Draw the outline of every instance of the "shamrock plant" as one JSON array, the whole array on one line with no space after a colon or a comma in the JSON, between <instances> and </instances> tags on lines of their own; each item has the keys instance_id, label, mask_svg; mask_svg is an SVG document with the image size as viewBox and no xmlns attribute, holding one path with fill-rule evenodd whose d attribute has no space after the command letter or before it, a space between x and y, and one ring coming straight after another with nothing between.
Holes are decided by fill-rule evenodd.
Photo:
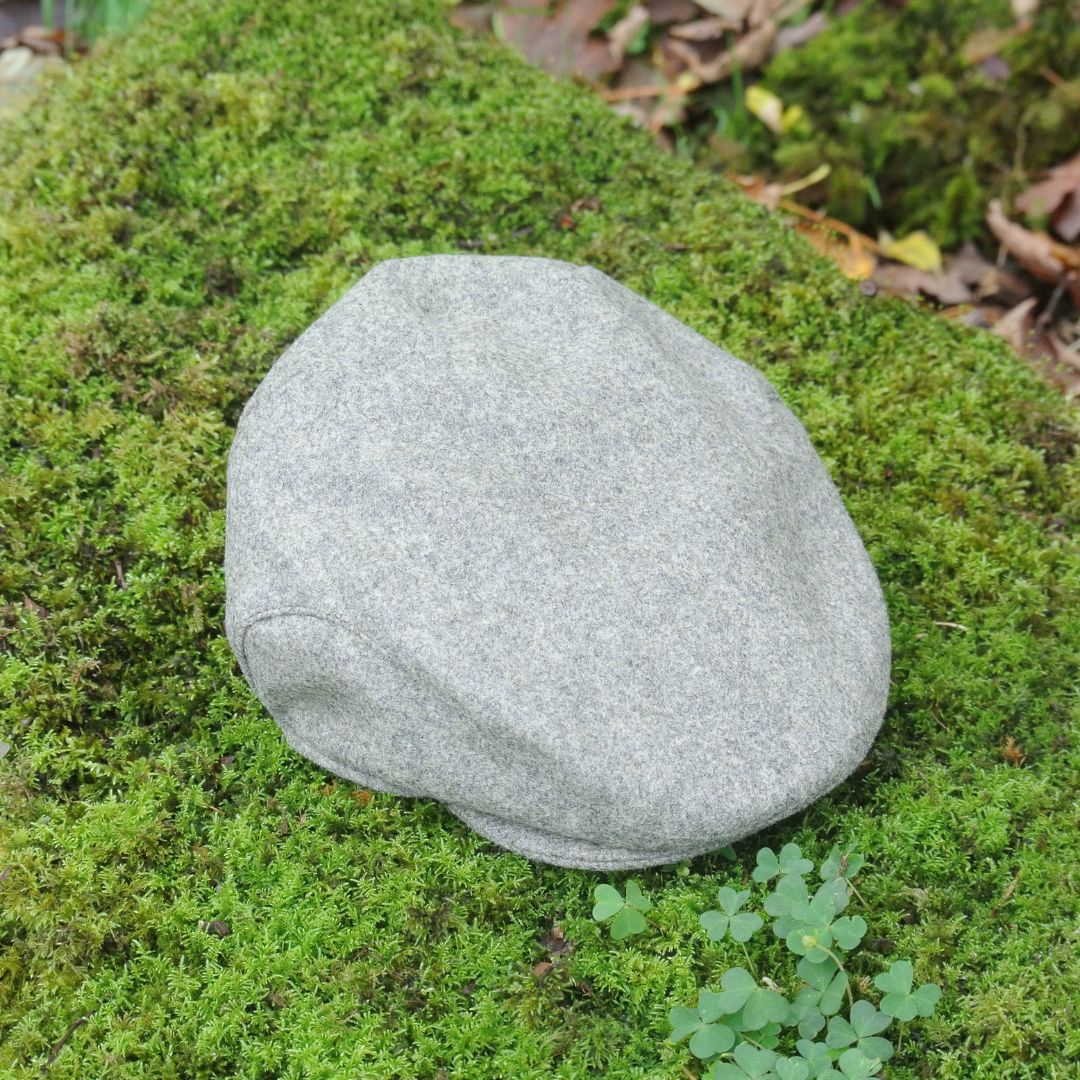
<instances>
[{"instance_id":1,"label":"shamrock plant","mask_svg":"<svg viewBox=\"0 0 1080 1080\"><path fill-rule=\"evenodd\" d=\"M763 926L763 919L757 913L740 911L750 896L750 890L738 892L725 885L718 890L718 900L721 910L708 910L700 916L700 923L711 941L721 941L727 936L738 943L745 943Z\"/></svg>"},{"instance_id":2,"label":"shamrock plant","mask_svg":"<svg viewBox=\"0 0 1080 1080\"><path fill-rule=\"evenodd\" d=\"M767 847L759 851L751 878L769 889L761 903L773 934L795 959L795 979L760 979L744 966L725 971L717 988L701 988L693 1006L677 1005L669 1013L671 1043L687 1042L690 1053L708 1065L702 1080L870 1080L881 1075L882 1064L894 1056L894 1045L884 1033L895 1023L931 1016L942 994L932 983L915 987L912 964L898 960L874 978L873 985L883 994L879 1003L855 996L855 987L871 985L865 978L856 983L849 972L850 957L868 931L863 916L844 914L853 896L860 897L852 881L865 864L864 856L834 848L818 869L819 885L806 881L815 869L796 844L788 844L777 854ZM739 891L726 885L717 889L717 908L704 912L698 920L709 942L735 941L742 947L752 970L746 944L767 922L759 912L747 910L752 890ZM643 914L652 907L635 881L627 881L624 895L608 884L595 888L594 919L609 923L613 940L643 932L649 925Z\"/></svg>"},{"instance_id":3,"label":"shamrock plant","mask_svg":"<svg viewBox=\"0 0 1080 1080\"><path fill-rule=\"evenodd\" d=\"M652 906L651 901L645 897L636 881L630 879L625 886L625 896L612 886L606 884L598 885L594 892L593 919L602 922L609 922L611 938L616 941L647 930L648 923L644 913L650 910Z\"/></svg>"},{"instance_id":4,"label":"shamrock plant","mask_svg":"<svg viewBox=\"0 0 1080 1080\"><path fill-rule=\"evenodd\" d=\"M897 961L891 965L888 971L878 975L874 981L877 988L886 994L881 1003L881 1008L884 1013L901 1021L913 1020L916 1016L927 1017L932 1015L941 996L941 989L933 984L924 984L912 992L913 968L909 961Z\"/></svg>"}]
</instances>

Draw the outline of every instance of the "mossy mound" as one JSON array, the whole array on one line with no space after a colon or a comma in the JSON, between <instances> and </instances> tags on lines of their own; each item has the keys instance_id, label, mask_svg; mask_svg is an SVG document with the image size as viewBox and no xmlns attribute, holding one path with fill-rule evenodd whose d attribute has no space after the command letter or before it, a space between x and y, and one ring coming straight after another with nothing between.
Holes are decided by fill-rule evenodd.
<instances>
[{"instance_id":1,"label":"mossy mound","mask_svg":"<svg viewBox=\"0 0 1080 1080\"><path fill-rule=\"evenodd\" d=\"M984 216L991 197L1009 198L1028 185L1040 171L1073 155L1080 122L1080 23L1073 0L1045 0L1032 15L1030 28L1019 31L1008 0L945 4L929 0L912 0L899 6L868 1L804 47L781 54L765 70L762 82L789 104L802 105L810 122L776 142L757 125L752 132L754 162L794 180L826 162L833 168L824 190L828 212L871 232L883 227L901 235L924 227L945 247L953 247L984 232Z\"/></svg>"},{"instance_id":2,"label":"mossy mound","mask_svg":"<svg viewBox=\"0 0 1080 1080\"><path fill-rule=\"evenodd\" d=\"M435 1L184 0L159 6L129 42L82 66L0 143L0 406L3 429L0 701L2 758L0 1073L62 1077L422 1078L681 1077L686 1050L665 1045L667 1011L739 957L704 941L696 920L721 882L741 877L761 842L794 839L819 859L833 842L854 843L872 858L864 888L871 933L946 989L939 1017L915 1029L889 1073L895 1078L1067 1077L1080 1059L1076 919L1078 585L1076 429L1062 404L995 339L856 290L779 222L703 172L665 157L588 93L552 82L500 49L452 33ZM612 947L588 917L596 875L541 867L490 847L435 804L355 791L292 754L239 675L221 631L225 453L241 406L282 347L374 262L389 256L461 250L542 254L592 264L627 283L765 371L806 425L837 480L881 574L894 626L894 690L886 727L863 771L805 814L739 847L735 866L716 856L640 875L670 933ZM556 920L575 950L545 977L531 971ZM768 973L774 947L759 940L753 958Z\"/></svg>"}]
</instances>

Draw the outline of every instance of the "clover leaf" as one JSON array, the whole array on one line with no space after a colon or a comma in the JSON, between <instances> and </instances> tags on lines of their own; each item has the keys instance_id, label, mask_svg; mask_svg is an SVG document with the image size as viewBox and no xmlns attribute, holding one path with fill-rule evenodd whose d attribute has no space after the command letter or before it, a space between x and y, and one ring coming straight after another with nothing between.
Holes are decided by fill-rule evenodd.
<instances>
[{"instance_id":1,"label":"clover leaf","mask_svg":"<svg viewBox=\"0 0 1080 1080\"><path fill-rule=\"evenodd\" d=\"M808 1080L810 1073L809 1064L797 1058L778 1058L773 1067L778 1080Z\"/></svg>"},{"instance_id":2,"label":"clover leaf","mask_svg":"<svg viewBox=\"0 0 1080 1080\"><path fill-rule=\"evenodd\" d=\"M837 1063L841 1073L847 1080L866 1080L879 1074L881 1066L880 1060L867 1057L862 1051L855 1047L844 1052L840 1057Z\"/></svg>"},{"instance_id":3,"label":"clover leaf","mask_svg":"<svg viewBox=\"0 0 1080 1080\"><path fill-rule=\"evenodd\" d=\"M781 1024L789 1019L791 1009L782 994L759 986L753 976L743 968L735 968L726 971L721 980L722 991L716 996L715 1006L721 1010L720 1015L740 1013L737 1023L740 1030L757 1031L772 1023Z\"/></svg>"},{"instance_id":4,"label":"clover leaf","mask_svg":"<svg viewBox=\"0 0 1080 1080\"><path fill-rule=\"evenodd\" d=\"M844 877L836 877L826 881L820 886L815 895L815 899L826 896L831 900L836 914L838 914L848 906L851 888Z\"/></svg>"},{"instance_id":5,"label":"clover leaf","mask_svg":"<svg viewBox=\"0 0 1080 1080\"><path fill-rule=\"evenodd\" d=\"M891 1017L880 1012L868 1001L861 1000L852 1005L848 1020L841 1016L833 1016L829 1022L826 1043L830 1048L839 1049L855 1046L869 1058L884 1062L893 1056L894 1050L890 1041L877 1036L893 1022Z\"/></svg>"},{"instance_id":6,"label":"clover leaf","mask_svg":"<svg viewBox=\"0 0 1080 1080\"><path fill-rule=\"evenodd\" d=\"M832 923L831 930L836 943L842 948L849 951L857 947L867 932L867 923L859 916L845 917L837 919Z\"/></svg>"},{"instance_id":7,"label":"clover leaf","mask_svg":"<svg viewBox=\"0 0 1080 1080\"><path fill-rule=\"evenodd\" d=\"M884 994L880 1007L882 1012L901 1021L909 1021L917 1016L928 1017L932 1015L941 996L941 989L936 984L926 983L913 992L913 968L909 961L895 961L888 970L875 977L874 983Z\"/></svg>"},{"instance_id":8,"label":"clover leaf","mask_svg":"<svg viewBox=\"0 0 1080 1080\"><path fill-rule=\"evenodd\" d=\"M754 1048L749 1043L740 1043L734 1050L735 1063L715 1062L707 1076L708 1080L770 1080L777 1075L772 1071L778 1056L770 1050Z\"/></svg>"},{"instance_id":9,"label":"clover leaf","mask_svg":"<svg viewBox=\"0 0 1080 1080\"><path fill-rule=\"evenodd\" d=\"M796 1045L799 1054L807 1063L810 1078L824 1078L828 1080L842 1080L842 1075L833 1069L833 1063L839 1055L825 1044L814 1042L804 1039L799 1039Z\"/></svg>"},{"instance_id":10,"label":"clover leaf","mask_svg":"<svg viewBox=\"0 0 1080 1080\"><path fill-rule=\"evenodd\" d=\"M695 1009L679 1006L672 1009L669 1015L669 1020L672 1030L668 1040L677 1043L690 1036L689 1049L697 1058L706 1059L724 1053L732 1047L736 1040L736 1033L727 1025L711 1022L700 1007L699 1000L699 1008Z\"/></svg>"},{"instance_id":11,"label":"clover leaf","mask_svg":"<svg viewBox=\"0 0 1080 1080\"><path fill-rule=\"evenodd\" d=\"M649 911L652 906L651 902L642 892L636 881L631 879L625 883L625 897L613 886L606 884L597 885L594 891L594 906L592 914L594 919L601 922L610 922L610 935L613 940L620 940L629 936L641 933L648 927L643 913Z\"/></svg>"},{"instance_id":12,"label":"clover leaf","mask_svg":"<svg viewBox=\"0 0 1080 1080\"><path fill-rule=\"evenodd\" d=\"M849 880L855 878L865 864L865 857L859 853L847 852L842 854L838 846L834 846L826 859L820 866L819 873L822 880L827 881L837 878L845 878Z\"/></svg>"},{"instance_id":13,"label":"clover leaf","mask_svg":"<svg viewBox=\"0 0 1080 1080\"><path fill-rule=\"evenodd\" d=\"M748 941L763 924L761 917L755 913L739 911L751 894L748 890L738 892L726 886L718 890L718 900L722 911L710 910L703 913L699 918L700 925L705 929L710 940L721 941L728 935L735 941L742 943Z\"/></svg>"},{"instance_id":14,"label":"clover leaf","mask_svg":"<svg viewBox=\"0 0 1080 1080\"><path fill-rule=\"evenodd\" d=\"M774 918L773 930L777 937L784 937L801 924L801 918L796 916L803 914L805 908L810 902L809 894L805 881L801 877L792 875L782 878L766 898L764 904L765 911Z\"/></svg>"},{"instance_id":15,"label":"clover leaf","mask_svg":"<svg viewBox=\"0 0 1080 1080\"><path fill-rule=\"evenodd\" d=\"M815 963L804 957L799 962L797 969L799 975L808 985L797 992L791 1007L792 1015L797 1022L800 1036L804 1039L811 1039L826 1026L826 1017L835 1014L840 1010L848 984L847 976L834 962L824 963Z\"/></svg>"},{"instance_id":16,"label":"clover leaf","mask_svg":"<svg viewBox=\"0 0 1080 1080\"><path fill-rule=\"evenodd\" d=\"M753 880L762 883L770 881L778 875L804 875L813 871L813 862L802 857L801 849L795 843L789 843L782 848L778 857L769 847L761 848L757 855L757 865L752 874Z\"/></svg>"}]
</instances>

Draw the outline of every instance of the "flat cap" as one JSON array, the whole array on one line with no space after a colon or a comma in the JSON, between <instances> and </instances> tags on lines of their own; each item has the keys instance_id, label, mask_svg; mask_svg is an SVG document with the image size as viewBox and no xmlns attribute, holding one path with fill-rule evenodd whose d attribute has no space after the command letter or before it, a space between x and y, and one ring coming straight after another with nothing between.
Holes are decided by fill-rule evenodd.
<instances>
[{"instance_id":1,"label":"flat cap","mask_svg":"<svg viewBox=\"0 0 1080 1080\"><path fill-rule=\"evenodd\" d=\"M391 260L378 265L300 336L275 363L244 409L229 456L225 562L227 635L247 679L296 751L333 773L379 791L437 799L483 837L532 859L564 866L609 869L668 863L716 849L796 812L839 783L863 759L884 717L891 663L888 620L875 572L839 494L800 424L762 376L663 311L594 269L544 259L451 255Z\"/></svg>"}]
</instances>

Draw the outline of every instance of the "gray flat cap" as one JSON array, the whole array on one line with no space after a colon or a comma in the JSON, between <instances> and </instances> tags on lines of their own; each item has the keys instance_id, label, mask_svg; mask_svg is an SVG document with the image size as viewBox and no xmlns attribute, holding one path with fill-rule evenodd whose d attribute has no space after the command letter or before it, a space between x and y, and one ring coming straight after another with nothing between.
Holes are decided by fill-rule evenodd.
<instances>
[{"instance_id":1,"label":"gray flat cap","mask_svg":"<svg viewBox=\"0 0 1080 1080\"><path fill-rule=\"evenodd\" d=\"M600 271L548 260L515 257L433 256L382 262L299 337L272 368L243 411L228 461L226 630L243 672L295 750L337 775L381 791L434 798L495 844L547 863L604 870L667 863L713 850L792 814L839 783L863 758L885 714L890 662L889 626L876 574L839 496L801 426L762 376Z\"/></svg>"}]
</instances>

